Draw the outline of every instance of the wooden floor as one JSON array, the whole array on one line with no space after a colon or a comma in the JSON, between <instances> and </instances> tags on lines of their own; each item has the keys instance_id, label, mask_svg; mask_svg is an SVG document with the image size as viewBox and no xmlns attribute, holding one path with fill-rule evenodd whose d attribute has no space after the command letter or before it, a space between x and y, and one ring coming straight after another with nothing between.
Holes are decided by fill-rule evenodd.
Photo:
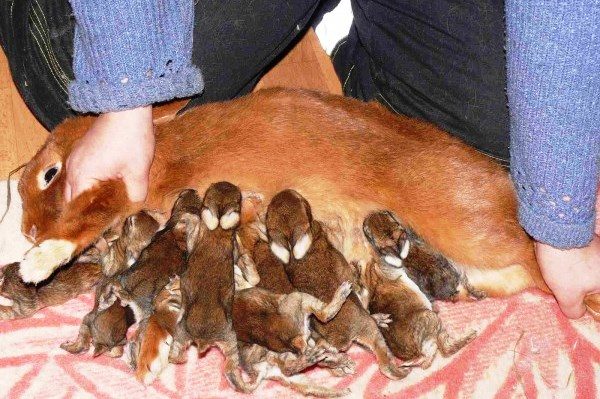
<instances>
[{"instance_id":1,"label":"wooden floor","mask_svg":"<svg viewBox=\"0 0 600 399\"><path fill-rule=\"evenodd\" d=\"M44 141L48 133L29 111L13 84L4 54L0 50L0 180L5 179L8 172L31 158ZM341 87L329 58L320 47L315 32L311 28L291 51L270 71L259 82L256 89L277 86L304 88L329 92L337 94L341 93Z\"/></svg>"}]
</instances>

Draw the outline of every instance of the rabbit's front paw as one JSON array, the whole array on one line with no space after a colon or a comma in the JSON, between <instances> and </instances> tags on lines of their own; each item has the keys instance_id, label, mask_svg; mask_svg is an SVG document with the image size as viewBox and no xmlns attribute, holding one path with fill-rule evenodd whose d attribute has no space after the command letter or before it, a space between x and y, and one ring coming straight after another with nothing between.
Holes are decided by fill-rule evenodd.
<instances>
[{"instance_id":1,"label":"rabbit's front paw","mask_svg":"<svg viewBox=\"0 0 600 399\"><path fill-rule=\"evenodd\" d=\"M26 253L24 258L20 265L19 272L24 282L29 283L38 283L48 278L52 273L56 269L69 261L72 257L76 248L74 243L66 240L56 239L50 239L41 242L39 245L32 248Z\"/></svg>"}]
</instances>

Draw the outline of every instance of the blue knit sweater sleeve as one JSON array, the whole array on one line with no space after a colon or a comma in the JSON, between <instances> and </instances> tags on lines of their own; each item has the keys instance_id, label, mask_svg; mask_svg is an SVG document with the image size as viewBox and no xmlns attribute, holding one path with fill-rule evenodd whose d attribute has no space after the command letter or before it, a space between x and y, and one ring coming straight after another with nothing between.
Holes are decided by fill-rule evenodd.
<instances>
[{"instance_id":1,"label":"blue knit sweater sleeve","mask_svg":"<svg viewBox=\"0 0 600 399\"><path fill-rule=\"evenodd\" d=\"M76 23L75 27L73 64L75 77L69 88L70 107L78 111L99 113L129 109L179 97L185 97L201 92L204 86L200 71L191 62L194 7L193 0L71 0Z\"/></svg>"},{"instance_id":2,"label":"blue knit sweater sleeve","mask_svg":"<svg viewBox=\"0 0 600 399\"><path fill-rule=\"evenodd\" d=\"M595 201L599 177L600 141L600 0L506 0L508 80L507 91L510 111L511 147L511 172L518 196L520 222L528 233L537 240L559 248L583 247L593 238L595 218Z\"/></svg>"}]
</instances>

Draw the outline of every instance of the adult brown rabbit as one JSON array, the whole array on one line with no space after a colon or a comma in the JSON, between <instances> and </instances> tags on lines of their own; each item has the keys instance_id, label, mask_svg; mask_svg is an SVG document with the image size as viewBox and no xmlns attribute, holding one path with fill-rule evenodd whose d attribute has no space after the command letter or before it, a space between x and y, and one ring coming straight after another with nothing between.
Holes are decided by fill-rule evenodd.
<instances>
[{"instance_id":1,"label":"adult brown rabbit","mask_svg":"<svg viewBox=\"0 0 600 399\"><path fill-rule=\"evenodd\" d=\"M188 187L203 192L212 181L231 180L244 191L261 193L267 201L277 192L287 188L295 188L313 205L316 219L337 223L341 250L348 260L366 264L370 257L368 244L361 231L362 220L373 210L389 209L442 254L463 268L474 287L492 296L507 295L534 286L547 290L538 268L531 240L517 221L515 193L507 172L487 157L429 123L393 114L378 104L361 102L347 98L298 90L272 89L258 92L235 100L198 107L156 127L156 153L150 173L149 194L144 204L129 202L122 181L102 182L66 205L63 196L65 177L63 166L74 144L91 125L93 117L82 117L68 120L58 127L26 167L19 184L24 210L22 230L36 244L26 255L21 265L21 274L26 281L41 282L55 269L81 251L107 229L143 207L168 213L179 191Z\"/></svg>"}]
</instances>

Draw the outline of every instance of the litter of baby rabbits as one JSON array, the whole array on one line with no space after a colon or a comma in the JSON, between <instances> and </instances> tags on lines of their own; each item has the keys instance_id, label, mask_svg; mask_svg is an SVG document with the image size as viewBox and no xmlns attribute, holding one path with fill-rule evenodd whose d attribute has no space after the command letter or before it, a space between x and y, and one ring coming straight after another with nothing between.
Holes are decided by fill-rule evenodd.
<instances>
[{"instance_id":1,"label":"litter of baby rabbits","mask_svg":"<svg viewBox=\"0 0 600 399\"><path fill-rule=\"evenodd\" d=\"M372 261L365 265L349 263L335 246L322 222L313 218L310 204L301 194L291 189L280 192L267 204L256 205L256 196L248 213L240 189L227 181L211 184L202 197L194 190L182 190L173 206L170 217L163 227L148 212L142 211L127 218L119 229L107 233L74 263L58 270L44 286L34 287L21 283L16 263L4 269L0 278L0 295L12 310L10 314L0 314L0 318L26 317L43 307L59 303L96 286L94 308L84 317L76 340L63 343L60 347L72 353L86 352L92 345L94 356L127 357L136 377L144 384L152 384L169 364L186 363L188 346L196 345L200 354L214 345L225 357L224 376L237 391L251 393L265 380L274 380L305 395L321 397L340 397L349 393L348 389L323 386L302 373L311 367L325 368L334 376L354 374L355 364L346 353L355 342L372 352L382 374L391 379L403 379L415 367L429 368L437 353L447 357L475 339L474 330L454 339L448 334L430 301L452 299L462 296L480 299L484 293L473 290L461 274L387 210L367 215L363 227L366 242L372 245ZM136 330L128 343L127 332L133 326ZM76 278L73 270L87 270Z\"/></svg>"}]
</instances>

